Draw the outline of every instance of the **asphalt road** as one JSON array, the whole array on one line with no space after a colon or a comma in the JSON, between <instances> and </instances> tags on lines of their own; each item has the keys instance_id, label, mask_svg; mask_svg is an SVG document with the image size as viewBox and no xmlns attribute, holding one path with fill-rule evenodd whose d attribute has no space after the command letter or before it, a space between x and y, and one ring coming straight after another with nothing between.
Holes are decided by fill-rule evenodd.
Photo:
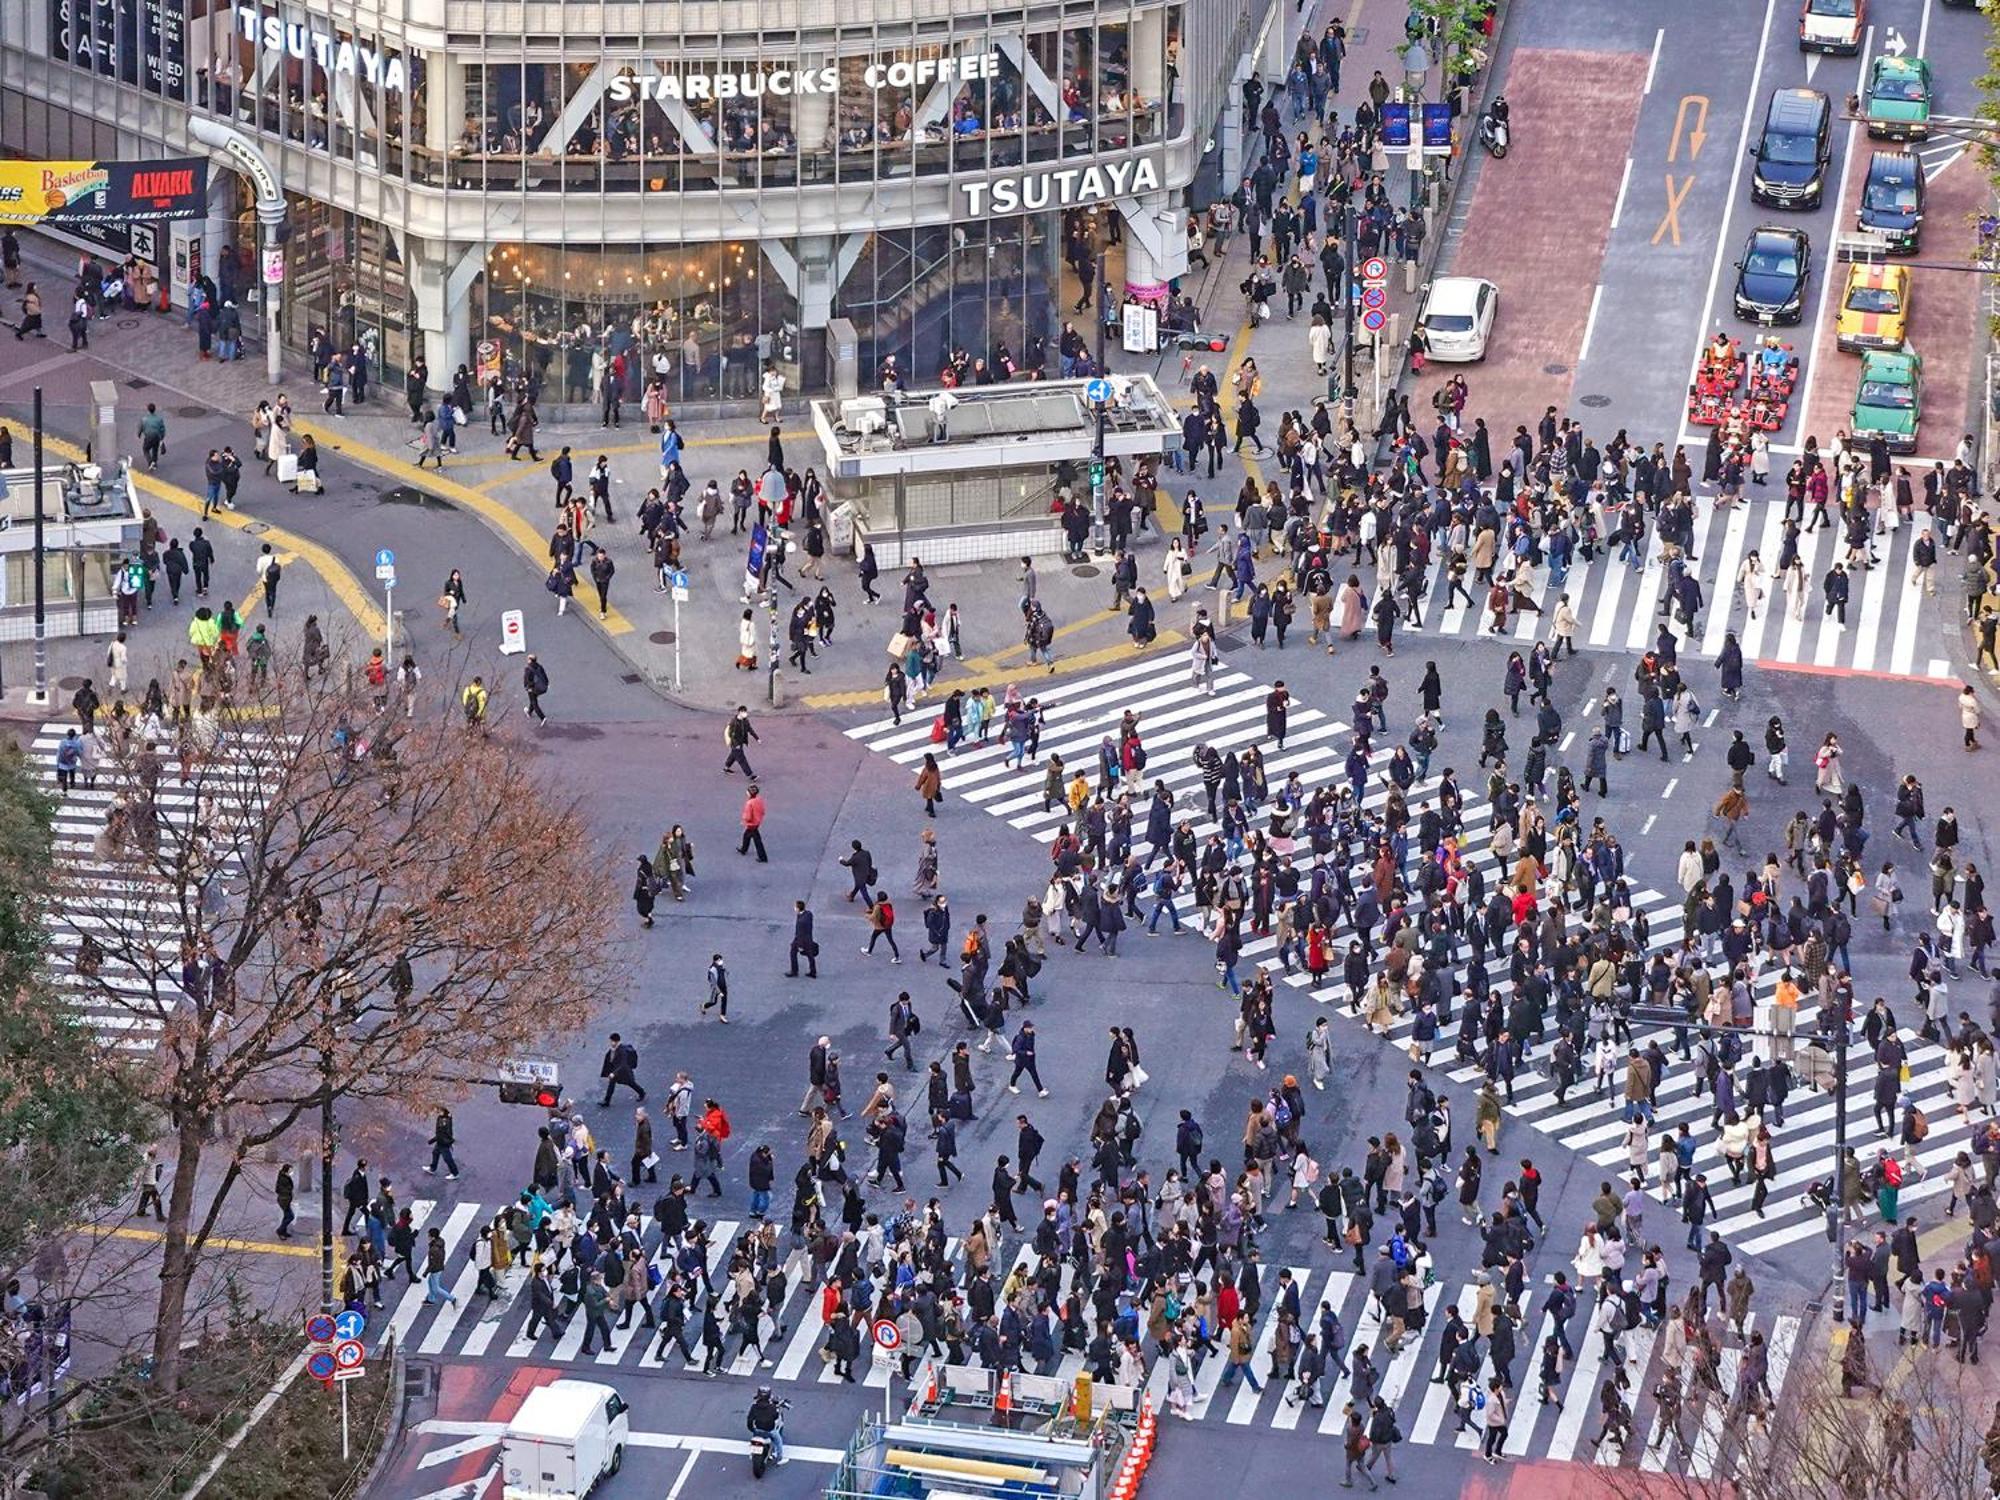
<instances>
[{"instance_id":1,"label":"asphalt road","mask_svg":"<svg viewBox=\"0 0 2000 1500\"><path fill-rule=\"evenodd\" d=\"M365 578L376 546L393 546L411 589L419 641L453 670L510 671L491 651L500 608L520 605L555 680L552 726L506 728L579 802L580 833L619 871L681 821L698 851L691 897L647 932L628 919L618 951L632 982L618 997L580 996L549 1051L614 1162L630 1156L631 1098L601 1110L594 1091L604 1036L615 1029L637 1044L653 1105L676 1068L728 1107L736 1126L722 1197L703 1209L742 1232L748 1145L778 1148L781 1193L802 1137L793 1110L812 1038L826 1033L847 1057L850 1095L870 1079L890 998L907 987L924 1015L926 1060L963 1035L940 969L916 967L917 904L907 896L925 816L909 785L925 719L906 738L876 725L879 708L760 720L752 756L771 805L769 865L735 853L742 778L724 778L718 720L663 708L587 625L547 620L547 602L523 561L462 513L353 488L367 477L334 458L328 472L345 505L273 498L273 519L332 548ZM1476 411L1502 434L1550 404L1585 414L1595 433L1674 440L1688 364L1705 332L1728 317L1728 262L1750 224L1740 145L1770 87L1804 80L1789 8L1691 0L1664 18L1643 8L1518 0L1506 43L1519 149L1504 162L1480 161L1450 268L1501 280L1504 301L1493 359L1471 373ZM614 1380L632 1406L638 1441L606 1500L748 1493L741 1417L758 1378L781 1384L798 1461L763 1483L773 1497L815 1495L858 1418L883 1392L824 1383L811 1346L808 1299L792 1297L778 1359L715 1378L643 1359L637 1339L595 1364L564 1342L514 1350L524 1307L425 1309L420 1288L394 1300L370 1340L391 1329L437 1383L380 1493L439 1500L490 1480L494 1433L531 1385L560 1372ZM966 1183L935 1193L956 1233L986 1205L986 1182L1024 1104L1050 1142L1045 1162L1088 1157L1107 1024L1132 1025L1146 1051L1142 1159L1162 1167L1177 1110L1191 1108L1226 1145L1248 1099L1303 1063L1303 1034L1322 1009L1302 986L1282 985L1270 1073L1228 1050L1233 1003L1218 991L1206 944L1132 931L1115 959L1057 950L1036 989L1046 1100L1006 1094L999 1059L979 1059L978 1118L959 1133ZM1983 757L1960 752L1951 689L1924 668L1955 649L1949 615L1923 601L1912 668L1888 677L1822 668L1810 639L1780 664L1753 668L1743 702L1722 699L1703 650L1685 659L1709 715L1693 758L1617 762L1610 797L1586 802L1620 834L1637 888L1673 909L1675 858L1727 782L1720 754L1729 734L1782 714L1799 748L1833 729L1881 827L1895 776L1920 767L1933 807L1958 806L1966 850L1985 860ZM1390 675L1392 744L1407 727L1421 663L1435 659L1445 679L1446 734L1434 760L1477 788L1478 716L1497 698L1507 642L1435 620L1384 659L1370 643L1257 652L1239 628L1225 637L1228 707L1190 700L1178 656L1140 664L1100 687L1102 703L1143 707L1160 774L1186 789L1193 736L1256 737L1263 687L1282 677L1294 692L1297 764L1307 781L1338 778L1348 706L1370 663ZM1048 821L988 753L950 763L937 832L956 926L985 911L1003 936L1046 877ZM398 1119L354 1118L343 1128L455 1242L454 1283L469 1289L463 1237L518 1193L531 1161L537 1115L478 1096L459 1108L460 1179L425 1177L424 1131ZM1223 1392L1190 1429L1170 1423L1145 1493L1167 1500L1296 1484L1304 1462L1318 1485L1338 1458L1319 1418ZM1794 1366L1813 1359L1807 1301L1824 1284L1829 1253L1795 1199L1827 1153L1823 1101L1802 1101L1779 1147L1787 1188L1741 1237L1776 1241L1754 1257L1761 1327L1795 1338ZM1565 1262L1606 1170L1598 1122L1565 1121L1527 1078L1501 1147L1538 1163L1552 1236L1530 1263L1537 1282ZM1335 1015L1336 1082L1310 1099L1309 1138L1323 1163L1357 1163L1369 1135L1401 1127L1407 1053ZM1406 1370L1404 1481L1441 1494L1478 1472L1426 1384L1435 1331ZM1606 682L1630 683L1632 633L1651 634L1648 605L1603 594L1609 627L1558 674L1555 702L1580 739ZM1875 0L1872 21L1930 49L1948 105L1967 96L1975 18L1914 0ZM859 954L865 931L836 860L861 838L901 902L904 964ZM1574 1471L1546 1466L1587 1453L1572 1412L1592 1391L1524 1417L1512 1484L1524 1494ZM1323 1287L1337 1270L1309 1215L1273 1215L1263 1263L1300 1268ZM1906 1003L1905 935L1863 931L1854 942L1859 993ZM1316 383L1293 357L1300 334L1274 326L1250 341L1274 389L1266 410L1303 403ZM165 476L190 489L208 443L245 439L240 421L210 414L178 420ZM1745 851L1780 847L1782 825L1810 791L1753 781ZM454 657L427 606L451 566L468 571L470 655ZM783 958L795 898L820 914L822 979L787 979ZM1462 1294L1477 1242L1447 1209L1436 1245L1440 1300ZM734 974L731 1025L702 1018L703 968L719 951ZM1440 1054L1433 1071L1457 1102L1460 1140L1470 1133L1472 1090ZM1837 102L1855 83L1858 61L1824 60L1811 78ZM1741 1453L1719 1438L1688 1464L1726 1478ZM1673 1223L1650 1223L1681 1286L1690 1267ZM932 1196L929 1158L913 1139L908 1196ZM1796 217L1827 245L1841 204ZM1067 674L1024 689L1088 696ZM1702 1127L1707 1108L1676 1092L1674 1108ZM1081 710L1050 733L1096 736ZM1369 26L1393 26L1385 0L1366 0ZM904 1194L871 1191L870 1209L894 1213ZM1984 988L1966 984L1962 1003L1984 1019ZM1836 173L1853 144L1838 131Z\"/></svg>"}]
</instances>

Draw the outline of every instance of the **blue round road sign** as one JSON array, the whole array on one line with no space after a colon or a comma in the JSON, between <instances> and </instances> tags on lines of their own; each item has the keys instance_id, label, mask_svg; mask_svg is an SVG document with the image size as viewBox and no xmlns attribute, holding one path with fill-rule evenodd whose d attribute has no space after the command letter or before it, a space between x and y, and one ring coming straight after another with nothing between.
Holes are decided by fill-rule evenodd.
<instances>
[{"instance_id":1,"label":"blue round road sign","mask_svg":"<svg viewBox=\"0 0 2000 1500\"><path fill-rule=\"evenodd\" d=\"M343 1311L334 1318L334 1325L337 1336L343 1340L357 1340L361 1338L366 1326L366 1319L362 1313L350 1309Z\"/></svg>"},{"instance_id":2,"label":"blue round road sign","mask_svg":"<svg viewBox=\"0 0 2000 1500\"><path fill-rule=\"evenodd\" d=\"M306 1371L310 1377L324 1382L332 1379L336 1368L334 1356L331 1352L320 1352L309 1355L306 1366Z\"/></svg>"},{"instance_id":3,"label":"blue round road sign","mask_svg":"<svg viewBox=\"0 0 2000 1500\"><path fill-rule=\"evenodd\" d=\"M322 1312L309 1315L305 1324L305 1333L309 1341L315 1343L331 1343L340 1329L336 1318Z\"/></svg>"},{"instance_id":4,"label":"blue round road sign","mask_svg":"<svg viewBox=\"0 0 2000 1500\"><path fill-rule=\"evenodd\" d=\"M1104 404L1111 399L1112 390L1110 382L1104 378L1098 377L1087 381L1085 394L1088 400L1094 404Z\"/></svg>"},{"instance_id":5,"label":"blue round road sign","mask_svg":"<svg viewBox=\"0 0 2000 1500\"><path fill-rule=\"evenodd\" d=\"M378 567L393 567L395 562L395 553L389 548L380 548L375 555L375 562Z\"/></svg>"}]
</instances>

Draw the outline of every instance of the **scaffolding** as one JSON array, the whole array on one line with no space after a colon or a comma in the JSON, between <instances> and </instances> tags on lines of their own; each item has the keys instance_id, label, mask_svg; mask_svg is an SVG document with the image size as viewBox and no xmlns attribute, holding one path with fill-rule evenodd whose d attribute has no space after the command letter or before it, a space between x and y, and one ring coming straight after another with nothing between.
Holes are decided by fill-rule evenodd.
<instances>
[{"instance_id":1,"label":"scaffolding","mask_svg":"<svg viewBox=\"0 0 2000 1500\"><path fill-rule=\"evenodd\" d=\"M1072 1380L948 1365L932 1360L918 1367L908 1405L900 1420L889 1413L866 1420L849 1443L824 1492L826 1500L963 1500L981 1496L999 1500L1110 1500L1118 1477L1129 1471L1135 1435L1151 1433L1137 1388L1096 1384L1087 1373Z\"/></svg>"}]
</instances>

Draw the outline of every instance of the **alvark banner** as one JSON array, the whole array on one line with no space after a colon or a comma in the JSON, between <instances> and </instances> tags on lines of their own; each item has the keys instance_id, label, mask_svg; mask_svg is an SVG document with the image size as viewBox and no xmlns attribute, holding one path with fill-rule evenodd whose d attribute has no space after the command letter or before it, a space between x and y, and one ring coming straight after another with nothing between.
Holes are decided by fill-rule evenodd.
<instances>
[{"instance_id":1,"label":"alvark banner","mask_svg":"<svg viewBox=\"0 0 2000 1500\"><path fill-rule=\"evenodd\" d=\"M206 158L181 158L142 162L38 161L0 160L0 222L87 222L202 218L208 213L208 162Z\"/></svg>"}]
</instances>

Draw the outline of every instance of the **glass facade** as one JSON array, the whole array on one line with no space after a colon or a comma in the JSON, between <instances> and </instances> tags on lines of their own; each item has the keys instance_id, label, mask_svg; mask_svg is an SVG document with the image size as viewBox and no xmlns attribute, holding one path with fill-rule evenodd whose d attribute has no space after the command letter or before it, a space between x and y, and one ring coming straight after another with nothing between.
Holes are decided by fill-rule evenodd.
<instances>
[{"instance_id":1,"label":"glass facade","mask_svg":"<svg viewBox=\"0 0 2000 1500\"><path fill-rule=\"evenodd\" d=\"M301 346L315 327L371 346L391 376L421 348L436 378L482 357L538 372L548 392L574 393L597 348L626 353L634 382L659 369L683 398L747 393L767 357L805 386L822 384L827 321L852 320L867 372L892 353L915 378L929 378L957 348L996 367L1057 330L1064 208L1087 202L1153 215L1178 207L1234 85L1225 66L1182 72L1181 57L1237 58L1258 21L1241 0L1060 4L994 14L980 7L822 6L796 0L745 7L755 26L725 29L715 4L482 1L31 0L0 10L0 142L29 155L84 129L97 156L186 149L185 117L206 114L242 130L276 166L293 206L282 327ZM251 221L237 201L220 204L203 243L211 275L225 248L248 267Z\"/></svg>"}]
</instances>

